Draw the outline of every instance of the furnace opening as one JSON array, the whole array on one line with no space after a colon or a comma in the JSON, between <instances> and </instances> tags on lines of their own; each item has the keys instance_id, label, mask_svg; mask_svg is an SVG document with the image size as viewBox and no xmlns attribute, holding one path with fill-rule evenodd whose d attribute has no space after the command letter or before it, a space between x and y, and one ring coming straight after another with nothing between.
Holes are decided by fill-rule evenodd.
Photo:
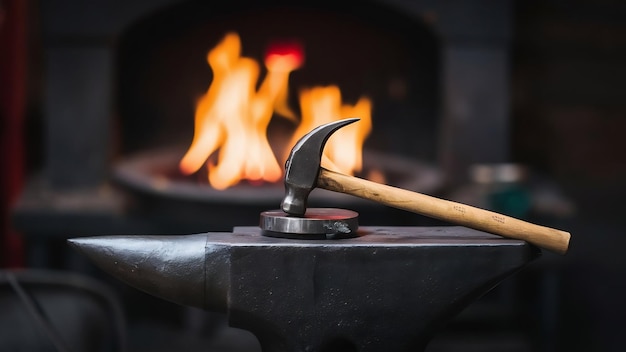
<instances>
[{"instance_id":1,"label":"furnace opening","mask_svg":"<svg viewBox=\"0 0 626 352\"><path fill-rule=\"evenodd\" d=\"M302 67L292 73L290 79L289 106L300 110L298 98L300 90L317 86L338 85L344 101L354 104L364 95L373 100L373 134L368 139L366 147L420 160L433 161L436 153L437 123L439 95L439 43L434 33L421 17L407 15L382 2L349 1L338 4L325 1L305 2L274 1L270 2L235 1L222 4L190 1L163 10L137 22L122 35L119 46L117 99L120 131L120 154L125 155L147 149L187 143L192 138L195 103L213 79L213 73L206 63L206 54L227 32L236 31L243 40L242 55L261 61L269 44L277 40L295 40L302 44L306 53L306 61ZM294 125L273 118L268 131L270 136L283 134Z\"/></svg>"}]
</instances>

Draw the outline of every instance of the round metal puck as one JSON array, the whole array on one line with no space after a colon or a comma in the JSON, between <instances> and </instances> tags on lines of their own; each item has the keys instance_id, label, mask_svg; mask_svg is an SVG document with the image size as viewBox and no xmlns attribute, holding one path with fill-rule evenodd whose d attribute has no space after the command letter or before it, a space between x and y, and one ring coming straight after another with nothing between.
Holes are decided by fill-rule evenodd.
<instances>
[{"instance_id":1,"label":"round metal puck","mask_svg":"<svg viewBox=\"0 0 626 352\"><path fill-rule=\"evenodd\" d=\"M266 236L297 239L329 239L354 237L358 228L358 213L350 210L331 208L308 208L303 217L293 216L286 213L281 210L273 210L262 212L260 216L260 226L262 230L262 234Z\"/></svg>"}]
</instances>

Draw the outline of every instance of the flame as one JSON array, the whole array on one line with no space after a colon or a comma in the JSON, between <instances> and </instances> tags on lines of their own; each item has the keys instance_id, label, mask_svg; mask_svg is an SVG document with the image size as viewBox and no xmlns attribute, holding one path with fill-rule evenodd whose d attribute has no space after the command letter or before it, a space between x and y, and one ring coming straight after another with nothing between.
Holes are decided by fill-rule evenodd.
<instances>
[{"instance_id":1,"label":"flame","mask_svg":"<svg viewBox=\"0 0 626 352\"><path fill-rule=\"evenodd\" d=\"M291 72L302 65L303 58L301 46L296 43L276 43L269 47L265 59L265 64L269 73L267 77L261 86L260 92L268 95L274 97L274 105L273 103L274 112L295 122L297 119L296 114L288 107L288 79Z\"/></svg>"},{"instance_id":2,"label":"flame","mask_svg":"<svg viewBox=\"0 0 626 352\"><path fill-rule=\"evenodd\" d=\"M322 164L326 167L347 174L352 174L361 170L362 166L362 154L363 144L371 129L371 101L367 98L362 98L353 105L343 104L339 87L332 85L324 87L318 87L302 90L300 96L300 104L302 112L302 119L292 138L290 145L294 145L302 136L319 125L350 117L359 117L361 121L347 126L335 133L336 137L329 139L324 149Z\"/></svg>"},{"instance_id":3,"label":"flame","mask_svg":"<svg viewBox=\"0 0 626 352\"><path fill-rule=\"evenodd\" d=\"M208 159L208 179L213 188L223 190L243 180L275 182L281 178L282 171L267 139L267 128L274 113L295 122L299 119L288 105L288 83L290 73L299 68L303 61L302 48L296 43L276 45L269 48L264 61L267 73L259 88L255 89L260 73L259 64L253 59L241 56L241 40L237 33L229 33L207 54L207 61L213 72L213 80L206 93L199 100L196 106L193 141L178 165L182 173L190 174L199 170ZM327 167L349 174L360 170L362 145L371 128L371 101L363 97L354 105L342 104L340 90L336 85L303 90L299 98L301 109L301 122L294 135L290 147L303 135L318 125L347 117L359 116L362 122L348 126L337 132L338 136L330 139L326 145L323 162ZM217 152L217 160L210 157Z\"/></svg>"}]
</instances>

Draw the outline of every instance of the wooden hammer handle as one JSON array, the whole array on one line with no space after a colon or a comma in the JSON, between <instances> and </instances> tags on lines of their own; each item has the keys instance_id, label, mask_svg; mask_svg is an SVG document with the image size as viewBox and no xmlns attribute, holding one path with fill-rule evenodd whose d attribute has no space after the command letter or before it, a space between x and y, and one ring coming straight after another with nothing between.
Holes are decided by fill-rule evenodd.
<instances>
[{"instance_id":1,"label":"wooden hammer handle","mask_svg":"<svg viewBox=\"0 0 626 352\"><path fill-rule=\"evenodd\" d=\"M321 168L318 180L318 187L375 201L391 207L401 209L475 229L507 237L526 241L544 249L565 255L569 246L570 234L567 232L534 224L494 212L451 201L446 200L382 184L351 176L344 175L336 172Z\"/></svg>"}]
</instances>

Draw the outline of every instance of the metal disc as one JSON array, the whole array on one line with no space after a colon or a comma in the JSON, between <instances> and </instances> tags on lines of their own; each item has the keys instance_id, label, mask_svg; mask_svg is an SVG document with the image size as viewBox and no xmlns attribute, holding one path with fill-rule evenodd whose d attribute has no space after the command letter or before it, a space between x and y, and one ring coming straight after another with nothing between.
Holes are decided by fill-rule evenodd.
<instances>
[{"instance_id":1,"label":"metal disc","mask_svg":"<svg viewBox=\"0 0 626 352\"><path fill-rule=\"evenodd\" d=\"M329 239L354 237L358 228L358 213L350 210L330 208L308 208L303 217L289 215L281 210L273 210L262 212L260 216L260 225L263 235L273 237L307 239Z\"/></svg>"}]
</instances>

